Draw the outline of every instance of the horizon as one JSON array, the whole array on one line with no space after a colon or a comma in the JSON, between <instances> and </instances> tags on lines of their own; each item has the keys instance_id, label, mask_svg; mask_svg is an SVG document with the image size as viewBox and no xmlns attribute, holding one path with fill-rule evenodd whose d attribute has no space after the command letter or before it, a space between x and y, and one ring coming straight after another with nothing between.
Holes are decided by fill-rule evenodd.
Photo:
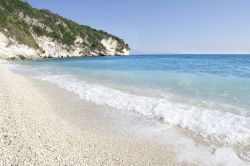
<instances>
[{"instance_id":1,"label":"horizon","mask_svg":"<svg viewBox=\"0 0 250 166\"><path fill-rule=\"evenodd\" d=\"M151 52L153 53L131 53L131 55L250 55L250 53L173 53L169 52L163 53L157 53Z\"/></svg>"},{"instance_id":2,"label":"horizon","mask_svg":"<svg viewBox=\"0 0 250 166\"><path fill-rule=\"evenodd\" d=\"M47 1L28 0L27 2L34 7L39 9L44 8L83 25L87 25L96 29L100 29L112 34L118 36L128 43L132 51L131 54L166 54L170 53L179 54L250 54L250 49L249 45L250 41L250 12L248 9L250 2L246 0L223 0L219 2L214 0L200 2L193 0L188 2L174 1L165 1L161 0L155 1L146 1L139 0L135 1L129 0L125 2L118 2L111 0L106 2L98 0L91 1L89 0L82 1L78 0L71 2L64 0ZM122 10L119 6L123 6Z\"/></svg>"}]
</instances>

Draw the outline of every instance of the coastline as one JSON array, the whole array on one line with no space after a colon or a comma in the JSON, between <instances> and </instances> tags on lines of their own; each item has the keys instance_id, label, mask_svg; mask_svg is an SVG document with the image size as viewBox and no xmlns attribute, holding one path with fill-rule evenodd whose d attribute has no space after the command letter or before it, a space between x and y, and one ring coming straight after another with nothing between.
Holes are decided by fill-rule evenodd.
<instances>
[{"instance_id":1,"label":"coastline","mask_svg":"<svg viewBox=\"0 0 250 166\"><path fill-rule=\"evenodd\" d=\"M69 98L60 95L63 93L69 93L64 90L52 86L45 92L43 88L36 82L14 73L7 69L4 65L0 63L0 99L0 123L1 129L0 136L1 142L0 161L0 165L25 165L29 164L34 165L102 165L192 165L185 163L177 163L174 154L169 152L166 146L145 140L140 140L129 136L117 134L116 132L110 134L109 130L98 129L102 124L96 117L96 113L86 108L80 120L86 120L86 123L80 127L70 122L70 120L63 117L71 114L68 109L73 109L80 105L74 104L66 106L65 104L69 103L62 102L63 98L65 101ZM59 96L51 100L50 96ZM65 114L58 115L62 110ZM72 115L73 117L78 115Z\"/></svg>"}]
</instances>

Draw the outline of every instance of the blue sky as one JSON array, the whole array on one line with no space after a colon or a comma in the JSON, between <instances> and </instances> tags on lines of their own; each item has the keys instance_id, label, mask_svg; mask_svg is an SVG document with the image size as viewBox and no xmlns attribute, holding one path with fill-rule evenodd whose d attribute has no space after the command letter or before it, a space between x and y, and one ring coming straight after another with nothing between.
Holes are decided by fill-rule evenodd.
<instances>
[{"instance_id":1,"label":"blue sky","mask_svg":"<svg viewBox=\"0 0 250 166\"><path fill-rule=\"evenodd\" d=\"M130 46L133 53L250 53L250 0L27 0L31 5L37 8L46 8L63 16L82 24L91 26L97 29L101 29L118 36L124 39Z\"/></svg>"}]
</instances>

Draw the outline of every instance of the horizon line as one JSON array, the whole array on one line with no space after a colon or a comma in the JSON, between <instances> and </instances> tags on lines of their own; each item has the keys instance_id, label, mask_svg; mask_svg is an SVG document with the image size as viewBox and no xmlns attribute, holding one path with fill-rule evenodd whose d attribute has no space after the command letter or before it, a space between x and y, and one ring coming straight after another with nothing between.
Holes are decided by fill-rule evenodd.
<instances>
[{"instance_id":1,"label":"horizon line","mask_svg":"<svg viewBox=\"0 0 250 166\"><path fill-rule=\"evenodd\" d=\"M250 55L250 53L132 53L129 55Z\"/></svg>"}]
</instances>

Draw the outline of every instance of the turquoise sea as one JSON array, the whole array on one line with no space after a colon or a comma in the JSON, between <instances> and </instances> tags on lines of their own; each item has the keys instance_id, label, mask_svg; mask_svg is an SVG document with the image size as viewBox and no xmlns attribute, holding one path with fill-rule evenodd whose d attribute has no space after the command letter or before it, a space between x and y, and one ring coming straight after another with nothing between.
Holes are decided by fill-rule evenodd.
<instances>
[{"instance_id":1,"label":"turquoise sea","mask_svg":"<svg viewBox=\"0 0 250 166\"><path fill-rule=\"evenodd\" d=\"M74 93L84 100L100 105L111 107L118 110L127 111L132 111L147 117L162 121L171 125L176 125L189 130L213 141L218 141L232 146L239 145L242 149L246 149L243 158L249 160L250 156L249 152L250 142L250 55L133 55L135 56L105 57L90 57L59 59L50 59L39 61L29 61L19 62L19 64L37 78L51 82Z\"/></svg>"}]
</instances>

